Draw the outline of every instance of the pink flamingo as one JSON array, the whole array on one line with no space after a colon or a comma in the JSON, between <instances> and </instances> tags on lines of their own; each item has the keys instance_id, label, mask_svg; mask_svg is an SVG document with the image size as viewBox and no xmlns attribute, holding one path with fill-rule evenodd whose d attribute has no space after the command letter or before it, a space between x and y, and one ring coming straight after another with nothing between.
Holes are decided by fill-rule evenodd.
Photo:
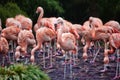
<instances>
[{"instance_id":1,"label":"pink flamingo","mask_svg":"<svg viewBox=\"0 0 120 80\"><path fill-rule=\"evenodd\" d=\"M106 49L104 55L105 56L104 59L105 64L108 64L109 63L109 59L108 55L114 53L116 49L117 51L117 60L116 73L114 78L115 80L119 78L120 78L120 55L119 51L120 45L120 33L112 33L110 36L109 41L110 49ZM105 69L106 69L106 68L105 67Z\"/></svg>"},{"instance_id":2,"label":"pink flamingo","mask_svg":"<svg viewBox=\"0 0 120 80\"><path fill-rule=\"evenodd\" d=\"M19 21L21 24L21 29L24 30L25 29L26 30L30 30L32 33L32 24L33 24L31 19L27 17L26 17L23 15L16 15L15 18L15 20Z\"/></svg>"},{"instance_id":3,"label":"pink flamingo","mask_svg":"<svg viewBox=\"0 0 120 80\"><path fill-rule=\"evenodd\" d=\"M4 54L3 55L3 63L2 61L4 67L5 64L4 59L8 52L9 48L8 42L4 37L0 37L0 53Z\"/></svg>"},{"instance_id":4,"label":"pink flamingo","mask_svg":"<svg viewBox=\"0 0 120 80\"><path fill-rule=\"evenodd\" d=\"M42 45L42 43L49 42L54 39L56 38L56 32L54 26L53 22L52 24L50 20L52 19L47 18L43 18L43 16L44 12L42 7L38 7L36 11L36 12L40 13L39 18L38 16L38 20L36 24L36 25L38 28L36 30L34 29L36 32L36 36L37 46L33 48L31 52L31 58L30 59L33 65L34 61L35 63L34 53L36 50L41 49ZM44 65L44 69L45 67L45 54L43 54L43 59L44 63L43 61ZM50 60L51 62L51 68L52 66L52 60Z\"/></svg>"},{"instance_id":5,"label":"pink flamingo","mask_svg":"<svg viewBox=\"0 0 120 80\"><path fill-rule=\"evenodd\" d=\"M43 18L44 12L43 8L39 6L40 7L37 7L36 13L40 13L39 17L38 18L37 22L34 27L34 31L37 32L35 31L41 27L47 27L52 29L55 30L54 23L56 22L53 22L57 20L56 19L55 17L45 18Z\"/></svg>"},{"instance_id":6,"label":"pink flamingo","mask_svg":"<svg viewBox=\"0 0 120 80\"><path fill-rule=\"evenodd\" d=\"M64 22L62 18L59 18L57 19L57 27L59 28L57 29L57 40L60 46L66 52L66 51L73 51L75 54L77 49L77 46L76 46L76 39L75 36L72 33L69 32L68 33L64 33L63 29L64 30L65 27ZM70 52L70 73L71 73L71 78L72 78L72 64L71 63L72 63L72 57L71 56L72 55L71 52ZM65 55L64 80L66 78L66 56ZM66 54L65 54L66 55Z\"/></svg>"},{"instance_id":7,"label":"pink flamingo","mask_svg":"<svg viewBox=\"0 0 120 80\"><path fill-rule=\"evenodd\" d=\"M17 38L18 46L16 47L15 58L16 56L16 61L17 61L21 60L18 58L20 57L20 53L23 53L21 55L24 56L26 56L28 46L32 45L32 47L35 47L36 43L34 36L32 32L27 30L21 30L18 35L18 40Z\"/></svg>"},{"instance_id":8,"label":"pink flamingo","mask_svg":"<svg viewBox=\"0 0 120 80\"><path fill-rule=\"evenodd\" d=\"M21 23L13 18L7 18L6 21L6 27L15 26L19 27L20 29L21 27Z\"/></svg>"},{"instance_id":9,"label":"pink flamingo","mask_svg":"<svg viewBox=\"0 0 120 80\"><path fill-rule=\"evenodd\" d=\"M9 48L8 41L7 42L6 38L2 37L1 34L2 27L1 18L0 20L0 52L3 56L2 65L3 67L5 65L5 61L4 63L5 60L4 60L6 56L8 52Z\"/></svg>"},{"instance_id":10,"label":"pink flamingo","mask_svg":"<svg viewBox=\"0 0 120 80\"><path fill-rule=\"evenodd\" d=\"M16 45L17 41L18 35L20 31L20 28L19 28L15 26L9 26L11 27L7 27L2 30L1 35L1 36L5 38L9 41L13 41ZM14 47L12 45L12 54L14 51ZM10 58L10 54L9 57L9 59L11 62ZM14 62L14 57L13 60Z\"/></svg>"}]
</instances>

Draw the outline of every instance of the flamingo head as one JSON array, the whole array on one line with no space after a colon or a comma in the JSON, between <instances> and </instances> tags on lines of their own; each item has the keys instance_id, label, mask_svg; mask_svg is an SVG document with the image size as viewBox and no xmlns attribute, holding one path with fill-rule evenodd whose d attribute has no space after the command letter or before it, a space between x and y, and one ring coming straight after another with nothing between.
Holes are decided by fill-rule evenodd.
<instances>
[{"instance_id":1,"label":"flamingo head","mask_svg":"<svg viewBox=\"0 0 120 80\"><path fill-rule=\"evenodd\" d=\"M89 22L91 23L93 21L93 17L89 17Z\"/></svg>"},{"instance_id":2,"label":"flamingo head","mask_svg":"<svg viewBox=\"0 0 120 80\"><path fill-rule=\"evenodd\" d=\"M61 24L63 24L63 19L60 17L59 16L56 20L55 24L54 22L55 30L59 29Z\"/></svg>"},{"instance_id":3,"label":"flamingo head","mask_svg":"<svg viewBox=\"0 0 120 80\"><path fill-rule=\"evenodd\" d=\"M37 7L36 13L41 13L39 12L43 11L43 8L39 6L40 7Z\"/></svg>"},{"instance_id":4,"label":"flamingo head","mask_svg":"<svg viewBox=\"0 0 120 80\"><path fill-rule=\"evenodd\" d=\"M57 23L62 23L63 25L63 18L59 17L57 19Z\"/></svg>"}]
</instances>

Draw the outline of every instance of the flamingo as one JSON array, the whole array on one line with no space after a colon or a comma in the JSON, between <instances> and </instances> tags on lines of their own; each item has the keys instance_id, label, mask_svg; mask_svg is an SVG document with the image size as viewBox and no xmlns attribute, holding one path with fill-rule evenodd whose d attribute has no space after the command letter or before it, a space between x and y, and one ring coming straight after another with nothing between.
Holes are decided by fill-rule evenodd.
<instances>
[{"instance_id":1,"label":"flamingo","mask_svg":"<svg viewBox=\"0 0 120 80\"><path fill-rule=\"evenodd\" d=\"M15 26L19 28L21 28L21 23L19 21L15 20L15 18L10 17L12 18L7 18L6 21L6 27L10 27ZM16 43L11 41L10 40L9 45L13 46L12 47L12 51L15 46L16 48Z\"/></svg>"},{"instance_id":2,"label":"flamingo","mask_svg":"<svg viewBox=\"0 0 120 80\"><path fill-rule=\"evenodd\" d=\"M56 17L51 17L47 18L42 16L44 16L44 12L43 8L39 6L40 7L37 7L36 13L40 13L39 17L38 18L37 22L34 26L34 32L36 32L39 28L44 27L46 27L51 28L55 33L55 29ZM56 39L51 40L54 42L54 45L52 46L54 50L55 53L56 51ZM48 46L48 51L47 49L48 57L49 59L49 52L50 54L49 50L51 45L51 42L49 45L47 44L44 45Z\"/></svg>"},{"instance_id":3,"label":"flamingo","mask_svg":"<svg viewBox=\"0 0 120 80\"><path fill-rule=\"evenodd\" d=\"M88 56L87 55L87 50L90 46L91 41L99 40L100 36L95 36L95 31L97 28L101 28L103 25L102 20L96 17L89 17L89 20L85 23L82 25L87 27L86 28L86 29L84 33L84 38L86 42L85 46L83 48L83 57L86 62ZM98 34L99 34L99 33L98 32ZM97 34L96 33L96 35L97 35ZM98 50L99 50L99 49L98 48Z\"/></svg>"},{"instance_id":4,"label":"flamingo","mask_svg":"<svg viewBox=\"0 0 120 80\"><path fill-rule=\"evenodd\" d=\"M35 33L37 29L40 29L38 28L45 26L43 27L47 27L53 29L55 32L54 22L55 24L56 18L55 17L45 18L43 18L44 14L44 12L43 8L39 6L40 7L37 7L36 13L40 13L39 17L38 18L37 22L34 27L34 29Z\"/></svg>"},{"instance_id":5,"label":"flamingo","mask_svg":"<svg viewBox=\"0 0 120 80\"><path fill-rule=\"evenodd\" d=\"M106 53L108 46L108 44L107 44L109 40L110 35L114 33L119 33L119 28L118 30L119 26L111 26L113 25L109 26L103 25L104 26L91 30L90 29L89 34L87 34L86 39L87 46L86 44L87 47L84 48L84 52L88 52L86 51L89 46L91 40L95 41L96 40L103 40L105 44L104 53L104 61L103 59L104 63L104 70L101 71L104 72L107 70L108 62L109 62L107 56L106 58ZM86 54L83 54L84 57L86 57ZM118 27L117 29L115 28ZM94 30L94 33L93 32L93 30ZM93 35L93 34L94 34L94 37ZM107 23L107 25L108 25L108 24ZM91 35L91 36L90 37L90 35Z\"/></svg>"},{"instance_id":6,"label":"flamingo","mask_svg":"<svg viewBox=\"0 0 120 80\"><path fill-rule=\"evenodd\" d=\"M1 36L1 32L2 32L2 23L0 18L0 52L3 54L3 59L2 62L4 67L4 59L7 54L7 53L9 49L9 46L8 46L8 41L6 40L7 39ZM3 43L2 43L3 42ZM5 50L4 49L5 49ZM4 50L4 51L3 51Z\"/></svg>"},{"instance_id":7,"label":"flamingo","mask_svg":"<svg viewBox=\"0 0 120 80\"><path fill-rule=\"evenodd\" d=\"M114 33L110 35L109 41L110 49L106 49L105 54L104 52L105 59L104 57L105 64L108 64L109 63L109 59L108 55L114 53L116 49L117 51L117 60L116 73L114 79L116 79L120 77L120 55L119 51L120 47L120 33ZM105 69L106 69L106 68L105 67Z\"/></svg>"},{"instance_id":8,"label":"flamingo","mask_svg":"<svg viewBox=\"0 0 120 80\"><path fill-rule=\"evenodd\" d=\"M119 31L120 31L120 26L119 22L118 22L114 20L111 20L107 22L103 25L108 26L110 26L114 28L114 30Z\"/></svg>"},{"instance_id":9,"label":"flamingo","mask_svg":"<svg viewBox=\"0 0 120 80\"><path fill-rule=\"evenodd\" d=\"M8 41L7 42L6 38L2 37L1 34L2 27L1 18L0 20L0 52L3 56L3 61L2 59L3 67L5 65L4 60L4 59L8 52L9 48Z\"/></svg>"},{"instance_id":10,"label":"flamingo","mask_svg":"<svg viewBox=\"0 0 120 80\"><path fill-rule=\"evenodd\" d=\"M39 49L41 49L42 45L42 43L50 41L56 37L56 36L55 32L51 29L46 27L43 27L39 28L36 32L36 36L37 46L32 49L31 54L31 58L30 59L32 63L33 64L35 60L34 56L34 52Z\"/></svg>"},{"instance_id":11,"label":"flamingo","mask_svg":"<svg viewBox=\"0 0 120 80\"><path fill-rule=\"evenodd\" d=\"M63 30L63 32L69 32L73 34L74 34L75 38L78 39L79 39L79 35L75 27L73 26L75 25L70 22L64 19L63 20L65 26Z\"/></svg>"},{"instance_id":12,"label":"flamingo","mask_svg":"<svg viewBox=\"0 0 120 80\"><path fill-rule=\"evenodd\" d=\"M6 21L6 27L15 26L19 27L20 29L21 27L21 23L18 21L14 19L16 18L7 18Z\"/></svg>"},{"instance_id":13,"label":"flamingo","mask_svg":"<svg viewBox=\"0 0 120 80\"><path fill-rule=\"evenodd\" d=\"M54 25L56 22L56 17L52 17L48 18L42 16L44 16L44 11L42 7L38 6L36 12L36 13L40 13L38 18L37 22L34 27L34 32L36 32L36 30L42 27L46 27L51 28L55 33L55 25ZM55 40L54 42L56 42Z\"/></svg>"},{"instance_id":14,"label":"flamingo","mask_svg":"<svg viewBox=\"0 0 120 80\"><path fill-rule=\"evenodd\" d=\"M65 27L63 28L63 31L65 33L69 32L73 34L77 40L79 39L79 34L78 35L77 28L74 26L78 24L72 24L70 21L67 21L67 20L63 19L64 25ZM57 48L58 50L61 50L62 53L63 53L63 56L66 56L64 55L64 51L63 50L61 50L60 45L58 44L58 41L57 41ZM78 59L78 50L76 51L76 59ZM75 62L74 62L74 65L75 65ZM57 39L58 40L58 39ZM77 43L76 44L77 44ZM74 57L75 57L75 56ZM75 60L74 60L75 61Z\"/></svg>"},{"instance_id":15,"label":"flamingo","mask_svg":"<svg viewBox=\"0 0 120 80\"><path fill-rule=\"evenodd\" d=\"M12 27L7 27L2 30L1 35L2 36L6 38L8 40L12 40L17 41L17 38L20 31L20 28L19 28L15 26L10 26Z\"/></svg>"},{"instance_id":16,"label":"flamingo","mask_svg":"<svg viewBox=\"0 0 120 80\"><path fill-rule=\"evenodd\" d=\"M64 20L63 19L59 17L57 20L57 28L58 26L57 33L58 31L57 36L57 40L61 48L66 52L67 51L72 51L75 53L76 53L77 48L76 44L76 40L75 36L71 33L70 32L64 33L64 31L63 31L65 27L64 22ZM72 62L71 57L70 58L70 65L71 79L72 77L72 67L71 60ZM66 63L65 63L64 72L64 80L66 77ZM66 55L65 57L65 62L66 62ZM71 52L70 53L70 55L71 56Z\"/></svg>"},{"instance_id":17,"label":"flamingo","mask_svg":"<svg viewBox=\"0 0 120 80\"><path fill-rule=\"evenodd\" d=\"M86 21L82 24L84 25L77 24L73 24L73 26L76 30L77 32L80 36L81 38L82 36L81 41L83 45L85 42L84 35L86 32L86 30L87 32L90 28L89 24L90 25L89 21Z\"/></svg>"},{"instance_id":18,"label":"flamingo","mask_svg":"<svg viewBox=\"0 0 120 80\"><path fill-rule=\"evenodd\" d=\"M36 43L34 36L32 32L27 30L21 30L18 35L18 40L17 38L18 46L16 48L15 56L17 61L19 61L20 54L21 52L23 57L24 56L26 55L28 46L31 45L34 47L35 47Z\"/></svg>"},{"instance_id":19,"label":"flamingo","mask_svg":"<svg viewBox=\"0 0 120 80\"><path fill-rule=\"evenodd\" d=\"M101 19L96 17L89 17L90 26L92 29L92 36L95 37L95 32L94 32L96 28L101 28L103 25L103 23Z\"/></svg>"},{"instance_id":20,"label":"flamingo","mask_svg":"<svg viewBox=\"0 0 120 80\"><path fill-rule=\"evenodd\" d=\"M2 62L4 67L4 64L5 66L4 59L8 52L9 48L8 42L4 37L0 37L0 52L3 56L3 62Z\"/></svg>"},{"instance_id":21,"label":"flamingo","mask_svg":"<svg viewBox=\"0 0 120 80\"><path fill-rule=\"evenodd\" d=\"M27 17L26 17L23 15L16 15L15 18L15 20L19 21L21 24L21 29L24 30L25 29L26 30L30 30L32 33L32 25L33 23L31 19Z\"/></svg>"},{"instance_id":22,"label":"flamingo","mask_svg":"<svg viewBox=\"0 0 120 80\"><path fill-rule=\"evenodd\" d=\"M15 44L17 41L18 35L20 31L20 28L16 26L12 26L4 28L1 32L1 36L5 38L9 41L13 41ZM12 45L12 54L14 51L13 47L14 48ZM10 60L10 55L9 58ZM13 59L14 59L14 58L13 57Z\"/></svg>"},{"instance_id":23,"label":"flamingo","mask_svg":"<svg viewBox=\"0 0 120 80\"><path fill-rule=\"evenodd\" d=\"M111 20L107 22L106 22L102 28L100 28L96 29L96 32L106 33L107 36L108 34L107 42L108 42L110 35L120 33L120 25L117 21ZM108 48L106 44L105 44L104 57L104 61L103 59L104 63L104 70L101 71L104 72L107 70L106 65L107 67L109 62L108 57L106 57L107 52L107 48ZM113 47L112 49L111 47L111 52L114 51ZM109 52L110 52L110 51L109 50Z\"/></svg>"},{"instance_id":24,"label":"flamingo","mask_svg":"<svg viewBox=\"0 0 120 80\"><path fill-rule=\"evenodd\" d=\"M98 28L103 26L103 23L101 19L96 17L89 17L90 26L93 27Z\"/></svg>"},{"instance_id":25,"label":"flamingo","mask_svg":"<svg viewBox=\"0 0 120 80\"><path fill-rule=\"evenodd\" d=\"M105 51L107 48L107 44L110 34L109 33L111 33L111 34L117 32L118 32L115 28L111 26L107 26L102 24L100 19L98 18L93 18L92 16L93 21L90 22L91 24L90 23L91 27L86 34L85 38L86 42L86 44L83 49L83 57L86 61L87 57L87 50L90 45L90 42L93 41L99 40L103 40L105 44ZM96 23L100 23L101 24L94 24ZM96 21L94 20L97 19ZM97 21L98 19L98 22Z\"/></svg>"},{"instance_id":26,"label":"flamingo","mask_svg":"<svg viewBox=\"0 0 120 80\"><path fill-rule=\"evenodd\" d=\"M37 7L36 13L40 13L38 18L37 22L34 27L34 30L36 33L37 46L36 47L32 49L31 54L31 60L32 64L33 64L35 60L34 57L34 52L37 50L42 48L42 44L44 43L43 49L44 49L45 43L49 42L54 39L56 38L56 33L54 25L54 21L57 19L55 17L47 18L43 18L44 11L42 7L38 6L40 7ZM43 59L44 63L43 61L44 65L44 69L45 67L45 53L43 53ZM51 61L50 59L51 66L49 67L52 67L52 53L51 56ZM49 49L48 51L48 58L49 56ZM50 47L49 45L48 49Z\"/></svg>"}]
</instances>

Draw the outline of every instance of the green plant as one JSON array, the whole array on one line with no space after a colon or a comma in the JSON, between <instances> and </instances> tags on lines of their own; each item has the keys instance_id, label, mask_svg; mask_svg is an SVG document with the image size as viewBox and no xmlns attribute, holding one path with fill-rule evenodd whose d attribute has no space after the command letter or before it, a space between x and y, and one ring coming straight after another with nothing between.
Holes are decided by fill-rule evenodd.
<instances>
[{"instance_id":1,"label":"green plant","mask_svg":"<svg viewBox=\"0 0 120 80\"><path fill-rule=\"evenodd\" d=\"M5 27L5 23L6 19L10 17L14 17L19 14L23 14L23 15L27 16L26 12L22 11L16 3L13 3L9 2L7 3L3 6L4 5L0 4L0 16L2 23L2 27L4 28Z\"/></svg>"},{"instance_id":2,"label":"green plant","mask_svg":"<svg viewBox=\"0 0 120 80\"><path fill-rule=\"evenodd\" d=\"M0 80L8 80L6 79L13 80L50 80L50 79L47 74L46 74L37 67L38 66L32 65L27 65L19 64L16 64L12 65L8 67L3 67L5 68L1 67L0 68L0 77L1 79Z\"/></svg>"}]
</instances>

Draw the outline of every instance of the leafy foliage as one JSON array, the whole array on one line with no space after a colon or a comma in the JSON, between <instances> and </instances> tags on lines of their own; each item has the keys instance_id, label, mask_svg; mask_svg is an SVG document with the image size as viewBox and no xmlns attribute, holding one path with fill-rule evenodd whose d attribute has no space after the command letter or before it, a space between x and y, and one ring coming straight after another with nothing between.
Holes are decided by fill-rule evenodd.
<instances>
[{"instance_id":1,"label":"leafy foliage","mask_svg":"<svg viewBox=\"0 0 120 80\"><path fill-rule=\"evenodd\" d=\"M14 3L8 2L8 3L3 6L4 5L0 5L0 17L2 21L2 23L5 24L5 22L6 18L11 17L13 17L17 15L18 14L28 15L20 9L16 3ZM3 25L3 26L4 26L5 25Z\"/></svg>"},{"instance_id":2,"label":"leafy foliage","mask_svg":"<svg viewBox=\"0 0 120 80\"><path fill-rule=\"evenodd\" d=\"M57 0L18 0L14 1L16 2L24 12L25 10L28 15L33 21L33 23L36 23L36 21L38 17L38 16L35 12L38 6L42 6L44 10L44 15L45 17L60 16L64 13L64 10L59 3L59 1Z\"/></svg>"},{"instance_id":3,"label":"leafy foliage","mask_svg":"<svg viewBox=\"0 0 120 80\"><path fill-rule=\"evenodd\" d=\"M0 76L1 80L8 80L6 79L13 80L50 80L50 79L47 74L46 74L37 67L38 66L32 65L27 65L19 64L16 64L12 65L8 67L2 68L4 67L0 67Z\"/></svg>"},{"instance_id":4,"label":"leafy foliage","mask_svg":"<svg viewBox=\"0 0 120 80\"><path fill-rule=\"evenodd\" d=\"M5 6L8 2L12 3L17 4L18 7L19 5L20 10L21 10L27 14L29 18L30 17L33 21L33 23L36 23L36 21L38 17L38 16L35 12L37 7L40 6L42 6L44 10L45 14L44 12L44 17L50 17L54 16L56 17L61 16L70 21L74 23L78 23L82 24L85 21L91 16L99 17L100 18L105 22L112 19L116 20L120 22L120 17L119 19L120 15L119 16L120 12L120 0L0 0L1 5L0 8L0 19L1 17L3 22L4 20L2 19L6 19L5 18L10 16L11 15L15 14L16 12L21 13L15 8L16 9L15 13L8 13L10 12L5 10L7 9L2 6ZM12 6L11 4L10 6Z\"/></svg>"}]
</instances>

